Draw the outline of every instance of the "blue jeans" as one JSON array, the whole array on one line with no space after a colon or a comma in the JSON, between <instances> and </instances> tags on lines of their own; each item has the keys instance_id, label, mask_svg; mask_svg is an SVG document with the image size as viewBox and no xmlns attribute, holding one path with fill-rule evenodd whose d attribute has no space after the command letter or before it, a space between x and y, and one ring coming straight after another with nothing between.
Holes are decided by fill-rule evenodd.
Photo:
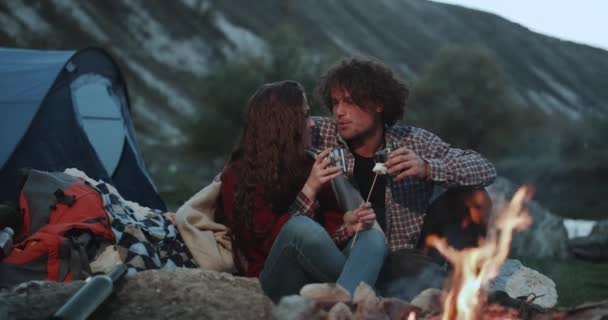
<instances>
[{"instance_id":1,"label":"blue jeans","mask_svg":"<svg viewBox=\"0 0 608 320\"><path fill-rule=\"evenodd\" d=\"M282 228L271 249L259 278L264 292L276 303L284 296L298 293L302 286L309 283L330 282L335 282L346 289L352 294L361 281L373 287L375 283L387 253L386 241L383 233L378 230L372 229L360 232L352 249L350 241L344 250L340 250L322 226L315 221L305 216L296 216L291 218Z\"/></svg>"}]
</instances>

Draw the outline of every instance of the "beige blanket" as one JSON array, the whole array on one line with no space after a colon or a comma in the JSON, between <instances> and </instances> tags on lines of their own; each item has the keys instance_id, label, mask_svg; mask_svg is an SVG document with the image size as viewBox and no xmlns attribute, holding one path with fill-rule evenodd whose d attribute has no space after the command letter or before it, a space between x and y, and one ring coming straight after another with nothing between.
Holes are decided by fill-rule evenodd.
<instances>
[{"instance_id":1,"label":"beige blanket","mask_svg":"<svg viewBox=\"0 0 608 320\"><path fill-rule=\"evenodd\" d=\"M229 227L222 224L215 222L215 211L220 192L221 181L213 181L213 182L190 198L187 202L178 209L176 213L176 224L183 239L201 269L219 271L233 273L235 269L233 261Z\"/></svg>"}]
</instances>

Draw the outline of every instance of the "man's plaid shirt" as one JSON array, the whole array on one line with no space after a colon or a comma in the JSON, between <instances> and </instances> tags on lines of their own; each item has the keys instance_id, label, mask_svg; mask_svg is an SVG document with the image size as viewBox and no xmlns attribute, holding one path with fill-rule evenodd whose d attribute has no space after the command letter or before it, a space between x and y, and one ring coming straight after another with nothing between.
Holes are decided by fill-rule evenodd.
<instances>
[{"instance_id":1,"label":"man's plaid shirt","mask_svg":"<svg viewBox=\"0 0 608 320\"><path fill-rule=\"evenodd\" d=\"M443 141L435 135L423 129L407 126L393 126L385 129L385 145L393 150L403 147L410 149L429 163L430 177L426 181L412 176L395 183L389 176L382 176L387 180L385 197L386 215L386 230L390 251L406 248L412 248L416 246L435 183L447 188L462 186L485 186L493 182L496 176L495 167L486 159L474 151L451 148L449 144ZM312 142L315 148L322 149L340 147L344 149L344 153L347 166L347 176L353 180L354 157L338 133L335 121L329 118L313 117L314 122ZM291 213L311 215L316 206L301 193L290 209ZM340 227L333 236L336 241L343 242L352 236L345 227Z\"/></svg>"}]
</instances>

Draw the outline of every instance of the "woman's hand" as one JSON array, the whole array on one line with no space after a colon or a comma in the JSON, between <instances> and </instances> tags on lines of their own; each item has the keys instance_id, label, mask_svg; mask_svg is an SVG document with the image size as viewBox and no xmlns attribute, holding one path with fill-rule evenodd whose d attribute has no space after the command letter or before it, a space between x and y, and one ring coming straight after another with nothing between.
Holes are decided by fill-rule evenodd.
<instances>
[{"instance_id":1,"label":"woman's hand","mask_svg":"<svg viewBox=\"0 0 608 320\"><path fill-rule=\"evenodd\" d=\"M351 233L363 231L372 228L376 219L375 213L371 206L371 203L368 202L363 204L359 207L352 211L345 213L343 218L346 226Z\"/></svg>"},{"instance_id":2,"label":"woman's hand","mask_svg":"<svg viewBox=\"0 0 608 320\"><path fill-rule=\"evenodd\" d=\"M332 149L329 148L318 154L311 170L311 172L302 190L306 196L310 199L314 199L324 183L342 174L342 168L335 166L331 166L331 161L327 157Z\"/></svg>"}]
</instances>

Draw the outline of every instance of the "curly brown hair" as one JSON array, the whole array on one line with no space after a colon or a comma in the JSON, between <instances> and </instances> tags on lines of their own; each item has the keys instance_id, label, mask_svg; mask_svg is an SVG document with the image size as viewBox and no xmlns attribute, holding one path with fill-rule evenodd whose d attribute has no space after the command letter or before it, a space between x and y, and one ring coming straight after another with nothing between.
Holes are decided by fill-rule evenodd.
<instances>
[{"instance_id":1,"label":"curly brown hair","mask_svg":"<svg viewBox=\"0 0 608 320\"><path fill-rule=\"evenodd\" d=\"M387 125L391 126L401 119L404 113L409 92L408 88L404 81L398 78L388 66L376 59L365 57L350 57L339 61L322 76L315 90L316 98L332 112L333 105L331 93L334 88L341 88L347 90L355 103L360 106L369 110L376 104L380 104L384 107L383 116L383 122Z\"/></svg>"},{"instance_id":2,"label":"curly brown hair","mask_svg":"<svg viewBox=\"0 0 608 320\"><path fill-rule=\"evenodd\" d=\"M254 230L254 195L261 190L275 213L280 214L285 213L303 186L311 168L306 165L305 143L303 139L307 117L303 110L305 90L300 83L289 80L262 85L248 101L245 118L245 124L238 146L232 155L231 162L237 164L235 172L238 183L236 188L235 205L232 221L232 236L234 260L238 271L242 273L244 270L240 254L244 254L246 245L243 238L244 232L253 232L256 237L267 237L273 226L269 226L264 230Z\"/></svg>"}]
</instances>

